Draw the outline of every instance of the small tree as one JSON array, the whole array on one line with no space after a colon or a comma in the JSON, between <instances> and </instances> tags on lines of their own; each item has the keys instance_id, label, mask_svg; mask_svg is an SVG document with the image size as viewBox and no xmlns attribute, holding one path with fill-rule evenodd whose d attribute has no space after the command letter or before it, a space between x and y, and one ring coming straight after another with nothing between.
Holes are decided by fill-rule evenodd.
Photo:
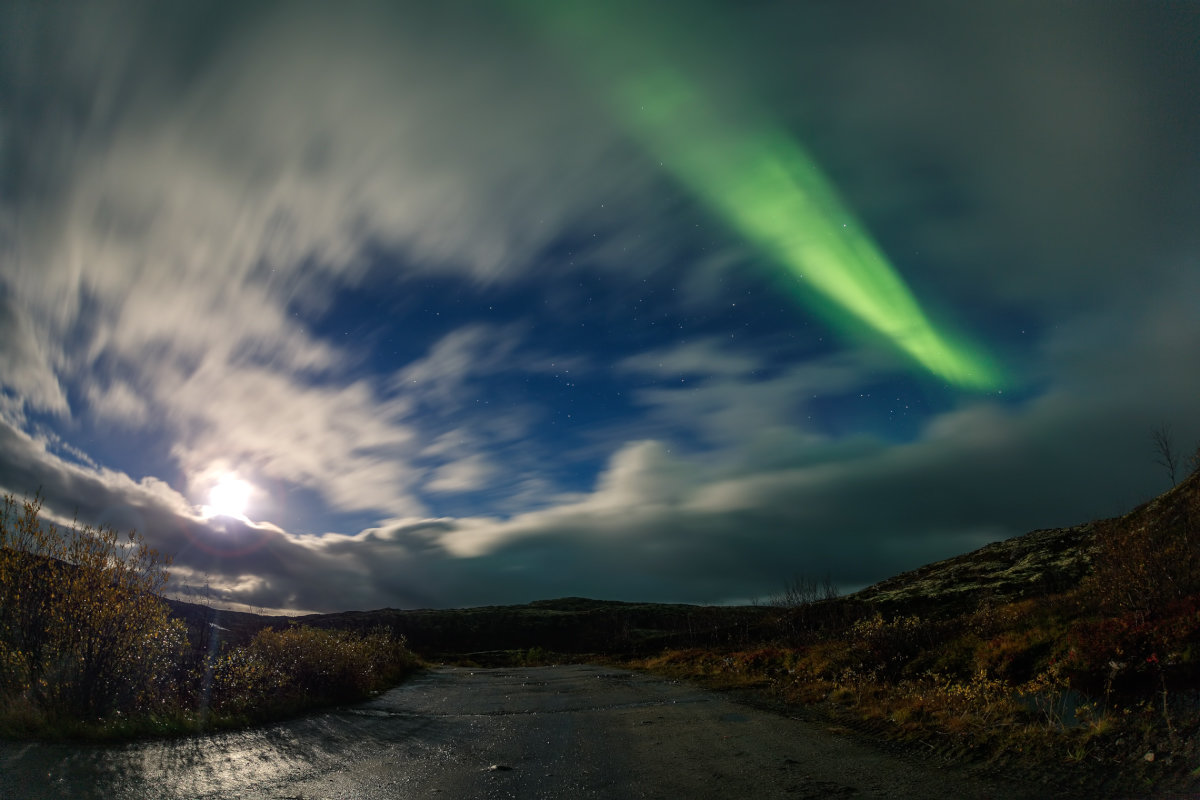
<instances>
[{"instance_id":1,"label":"small tree","mask_svg":"<svg viewBox=\"0 0 1200 800\"><path fill-rule=\"evenodd\" d=\"M797 574L786 581L782 590L772 595L768 601L770 605L781 608L794 609L804 607L821 600L834 600L841 594L827 572L820 580L804 575Z\"/></svg>"},{"instance_id":2,"label":"small tree","mask_svg":"<svg viewBox=\"0 0 1200 800\"><path fill-rule=\"evenodd\" d=\"M769 598L768 603L782 610L778 620L781 630L789 637L807 635L824 628L835 621L831 601L838 599L840 592L828 573L820 579L798 574L787 580L782 590Z\"/></svg>"},{"instance_id":3,"label":"small tree","mask_svg":"<svg viewBox=\"0 0 1200 800\"><path fill-rule=\"evenodd\" d=\"M1164 423L1150 433L1156 457L1155 462L1167 470L1173 486L1177 484L1177 474L1179 463L1178 455L1173 449L1169 427Z\"/></svg>"},{"instance_id":4,"label":"small tree","mask_svg":"<svg viewBox=\"0 0 1200 800\"><path fill-rule=\"evenodd\" d=\"M159 596L166 583L168 560L149 547L135 531L122 536L111 528L73 525L66 529L40 521L41 497L18 503L6 495L0 515L0 667L0 701L20 697L42 711L95 719L117 710L150 711L167 699L186 637L182 623L168 618L168 610Z\"/></svg>"}]
</instances>

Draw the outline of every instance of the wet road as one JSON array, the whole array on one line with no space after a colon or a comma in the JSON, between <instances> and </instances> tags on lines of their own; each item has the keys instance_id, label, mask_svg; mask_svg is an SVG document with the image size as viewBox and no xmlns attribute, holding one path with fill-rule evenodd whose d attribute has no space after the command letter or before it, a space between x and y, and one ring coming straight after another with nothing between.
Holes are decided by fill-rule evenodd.
<instances>
[{"instance_id":1,"label":"wet road","mask_svg":"<svg viewBox=\"0 0 1200 800\"><path fill-rule=\"evenodd\" d=\"M1046 796L1044 788L990 785L961 771L897 757L807 723L747 707L689 685L624 671L584 665L502 670L440 669L421 675L365 704L261 729L184 740L101 747L0 743L0 798L267 798L312 800L330 798L764 798L1009 798Z\"/></svg>"}]
</instances>

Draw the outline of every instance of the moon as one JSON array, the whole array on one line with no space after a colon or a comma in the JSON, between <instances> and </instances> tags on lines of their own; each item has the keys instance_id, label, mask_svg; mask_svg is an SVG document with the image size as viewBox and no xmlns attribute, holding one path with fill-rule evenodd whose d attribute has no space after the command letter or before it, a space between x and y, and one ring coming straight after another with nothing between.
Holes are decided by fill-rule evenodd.
<instances>
[{"instance_id":1,"label":"moon","mask_svg":"<svg viewBox=\"0 0 1200 800\"><path fill-rule=\"evenodd\" d=\"M213 515L236 517L243 517L253 488L248 482L235 477L229 476L224 478L210 490L208 508Z\"/></svg>"}]
</instances>

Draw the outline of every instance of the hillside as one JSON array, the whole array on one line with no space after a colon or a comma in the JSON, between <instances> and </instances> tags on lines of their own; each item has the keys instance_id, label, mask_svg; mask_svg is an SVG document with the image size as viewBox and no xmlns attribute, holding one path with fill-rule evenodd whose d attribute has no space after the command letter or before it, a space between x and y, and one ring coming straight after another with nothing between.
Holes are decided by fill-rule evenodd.
<instances>
[{"instance_id":1,"label":"hillside","mask_svg":"<svg viewBox=\"0 0 1200 800\"><path fill-rule=\"evenodd\" d=\"M971 552L926 565L881 581L850 596L854 600L881 610L941 614L952 614L975 608L983 601L1006 602L1058 593L1074 588L1090 570L1097 523L1091 522L1068 528L1037 530L1020 536L990 544Z\"/></svg>"},{"instance_id":2,"label":"hillside","mask_svg":"<svg viewBox=\"0 0 1200 800\"><path fill-rule=\"evenodd\" d=\"M1161 550L1172 542L1185 542L1188 529L1195 529L1200 521L1200 471L1166 492L1119 517L1088 522L1067 528L1037 530L887 578L848 597L854 601L887 612L920 613L950 615L972 610L982 602L1002 603L1063 593L1076 588L1091 573L1097 556L1103 560L1106 545L1115 545L1117 551L1108 555L1120 558L1123 550L1132 557L1139 543ZM1186 561L1189 555L1179 554Z\"/></svg>"}]
</instances>

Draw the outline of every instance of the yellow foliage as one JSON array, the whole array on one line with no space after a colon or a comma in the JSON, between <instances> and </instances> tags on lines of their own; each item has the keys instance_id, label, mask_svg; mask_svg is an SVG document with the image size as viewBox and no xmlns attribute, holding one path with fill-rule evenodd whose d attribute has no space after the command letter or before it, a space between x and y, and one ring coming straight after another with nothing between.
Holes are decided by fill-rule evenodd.
<instances>
[{"instance_id":1,"label":"yellow foliage","mask_svg":"<svg viewBox=\"0 0 1200 800\"><path fill-rule=\"evenodd\" d=\"M352 632L299 626L280 630L267 629L259 632L247 646L236 648L220 656L213 666L211 701L213 709L229 714L260 714L265 711L290 711L318 702L331 702L358 698L389 685L416 666L416 661L402 640L381 629L362 636Z\"/></svg>"},{"instance_id":2,"label":"yellow foliage","mask_svg":"<svg viewBox=\"0 0 1200 800\"><path fill-rule=\"evenodd\" d=\"M36 497L20 504L7 495L0 510L0 669L0 700L22 697L41 709L81 717L95 718L117 710L149 710L164 701L185 640L182 623L171 621L158 595L167 581L166 561L134 532L121 536L114 529L72 526L66 529L40 521L41 501Z\"/></svg>"}]
</instances>

